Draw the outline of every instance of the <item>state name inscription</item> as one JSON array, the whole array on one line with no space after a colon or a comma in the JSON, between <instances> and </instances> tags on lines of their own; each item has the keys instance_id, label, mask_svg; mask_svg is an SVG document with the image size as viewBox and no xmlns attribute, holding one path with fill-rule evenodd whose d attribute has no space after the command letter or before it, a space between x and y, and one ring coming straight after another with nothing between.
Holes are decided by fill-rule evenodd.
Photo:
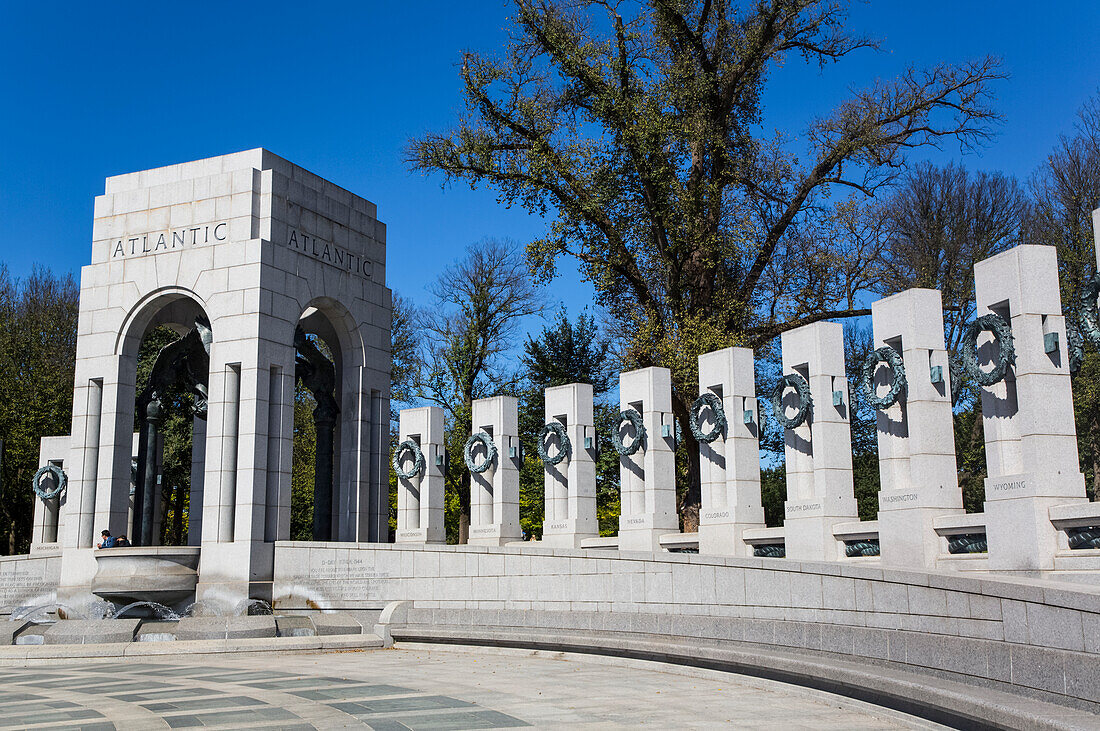
<instances>
[{"instance_id":1,"label":"state name inscription","mask_svg":"<svg viewBox=\"0 0 1100 731\"><path fill-rule=\"evenodd\" d=\"M1005 492L1018 490L1022 490L1028 487L1028 483L1027 480L1016 480L1012 481L999 483L993 483L990 487L991 492Z\"/></svg>"},{"instance_id":2,"label":"state name inscription","mask_svg":"<svg viewBox=\"0 0 1100 731\"><path fill-rule=\"evenodd\" d=\"M228 223L223 221L204 225L144 233L133 236L116 239L111 245L112 251L111 258L121 258L151 254L209 244L226 240L228 235Z\"/></svg>"},{"instance_id":3,"label":"state name inscription","mask_svg":"<svg viewBox=\"0 0 1100 731\"><path fill-rule=\"evenodd\" d=\"M819 503L804 503L785 506L785 514L789 516L798 513L811 513L820 512L822 509L822 504L818 502Z\"/></svg>"}]
</instances>

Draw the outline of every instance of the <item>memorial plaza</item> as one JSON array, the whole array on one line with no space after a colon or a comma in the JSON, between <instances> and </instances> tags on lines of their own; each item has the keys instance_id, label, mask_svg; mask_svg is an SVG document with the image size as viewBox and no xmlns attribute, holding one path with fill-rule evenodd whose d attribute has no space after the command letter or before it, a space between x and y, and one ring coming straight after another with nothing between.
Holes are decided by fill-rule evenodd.
<instances>
[{"instance_id":1,"label":"memorial plaza","mask_svg":"<svg viewBox=\"0 0 1100 731\"><path fill-rule=\"evenodd\" d=\"M941 728L936 724L863 703L776 682L701 670L676 670L656 664L524 651L494 651L415 646L399 650L300 655L267 652L250 656L133 658L122 662L87 661L40 665L15 671L0 669L7 687L0 694L3 727L36 728L301 728L447 729L560 728L709 728L722 725L750 729L884 729Z\"/></svg>"},{"instance_id":2,"label":"memorial plaza","mask_svg":"<svg viewBox=\"0 0 1100 731\"><path fill-rule=\"evenodd\" d=\"M997 55L904 70L847 95L792 136L762 128L766 110L790 113L763 89L788 55L824 69L879 42L855 32L845 2L514 2L501 56L466 50L455 70L465 107L454 127L407 140L401 165L524 212L538 229L525 243L477 236L462 250L403 232L387 217L394 184L339 181L357 165L345 156L323 176L263 147L98 173L78 278L0 275L0 519L8 544L0 560L0 728L372 728L381 731L487 728L1100 729L1100 96L1091 99L1025 187L1010 176L932 161L948 141L968 152L989 144L1002 117L994 92L1010 76ZM467 236L469 220L437 211L426 196L405 227L432 219ZM362 116L382 130L382 103Z\"/></svg>"},{"instance_id":3,"label":"memorial plaza","mask_svg":"<svg viewBox=\"0 0 1100 731\"><path fill-rule=\"evenodd\" d=\"M460 455L472 479L468 544L444 543L444 413L432 406L400 410L395 449L387 448L390 295L385 287L385 235L373 205L262 149L109 178L96 206L94 261L83 270L72 435L43 438L31 552L0 559L0 574L10 614L0 661L14 669L11 708L22 722L137 725L158 715L171 726L247 723L338 725L356 720L377 728L452 728L566 724L764 725L876 727L940 721L952 726L1090 727L1095 719L1100 550L1089 541L1100 514L1086 496L1073 434L1068 327L1059 310L1054 249L1023 244L974 265L978 304L987 310L968 331L962 366L987 389L985 436L989 465L984 512L963 513L951 441L951 377L937 290L911 289L871 304L876 349L866 357L861 388L876 401L882 482L877 521L860 521L853 496L848 390L840 324L819 322L781 334L784 375L768 400L756 397L752 351L734 346L698 356L700 392L688 419L701 451L703 495L698 532L678 531L669 371L655 366L619 375L619 421L609 440L619 459L622 505L617 536L597 535L593 387L581 383L548 388L537 450L544 467L546 520L541 541L520 540L517 398L502 396L473 400L472 431ZM195 395L190 515L185 545L161 545L167 504L156 499L167 393L181 385ZM296 380L314 390L318 453L314 468L313 540L289 540L292 404ZM775 418L786 432L786 519L779 528L764 525L757 436L763 418ZM180 335L157 353L143 391L136 391L137 346L150 326L169 324ZM397 477L395 542L387 542L386 497L390 468ZM675 702L637 700L651 688L680 685ZM100 525L135 539L128 547L112 546ZM174 248L174 230L192 233Z\"/></svg>"}]
</instances>

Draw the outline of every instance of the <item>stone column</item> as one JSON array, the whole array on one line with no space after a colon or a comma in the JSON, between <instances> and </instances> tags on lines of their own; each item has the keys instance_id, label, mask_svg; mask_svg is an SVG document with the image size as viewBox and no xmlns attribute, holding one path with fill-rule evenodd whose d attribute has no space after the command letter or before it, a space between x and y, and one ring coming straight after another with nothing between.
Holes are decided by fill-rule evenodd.
<instances>
[{"instance_id":1,"label":"stone column","mask_svg":"<svg viewBox=\"0 0 1100 731\"><path fill-rule=\"evenodd\" d=\"M957 479L949 367L944 338L941 295L937 289L911 289L872 303L872 317L875 348L890 346L902 356L908 385L894 405L877 413L877 434L881 485L878 516L881 557L884 564L934 570L941 543L933 528L934 517L962 513L962 498ZM894 375L888 366L880 365L873 382L880 393L885 393Z\"/></svg>"},{"instance_id":2,"label":"stone column","mask_svg":"<svg viewBox=\"0 0 1100 731\"><path fill-rule=\"evenodd\" d=\"M314 410L313 415L316 437L315 468L314 481L313 540L318 541L329 541L332 537L334 477L334 432L338 414L324 398L318 398L318 406Z\"/></svg>"},{"instance_id":3,"label":"stone column","mask_svg":"<svg viewBox=\"0 0 1100 731\"><path fill-rule=\"evenodd\" d=\"M141 443L141 448L138 489L135 496L134 511L134 534L132 538L135 546L153 546L155 502L158 498L158 451L159 427L163 420L159 401L153 398L144 408Z\"/></svg>"},{"instance_id":4,"label":"stone column","mask_svg":"<svg viewBox=\"0 0 1100 731\"><path fill-rule=\"evenodd\" d=\"M781 334L783 374L797 373L809 383L813 403L805 422L795 429L787 429L785 433L787 482L784 525L786 556L793 559L810 561L837 560L842 553L832 531L835 524L855 520L858 513L853 491L851 440L849 421L849 398L845 368L842 326L838 323L818 322ZM794 391L788 388L783 404L787 406L795 400Z\"/></svg>"},{"instance_id":5,"label":"stone column","mask_svg":"<svg viewBox=\"0 0 1100 731\"><path fill-rule=\"evenodd\" d=\"M679 524L676 500L674 443L675 425L672 414L670 370L663 368L651 367L620 374L620 407L622 411L633 409L641 415L645 430L640 449L632 455L620 456L621 512L619 527L619 550L660 551L660 535L679 532ZM627 445L638 438L626 421L619 425L620 434Z\"/></svg>"},{"instance_id":6,"label":"stone column","mask_svg":"<svg viewBox=\"0 0 1100 731\"><path fill-rule=\"evenodd\" d=\"M583 539L597 537L599 532L596 511L595 464L594 460L596 440L593 415L593 390L590 384L570 384L546 389L545 394L545 423L558 422L564 429L571 445L571 452L564 460L554 465L544 463L544 488L545 512L542 543L551 546L579 548ZM554 433L549 433L544 440L546 453L552 457L560 452L562 446Z\"/></svg>"},{"instance_id":7,"label":"stone column","mask_svg":"<svg viewBox=\"0 0 1100 731\"><path fill-rule=\"evenodd\" d=\"M498 395L498 397L474 400L472 408L472 433L485 432L492 438L497 450L496 457L485 472L471 474L471 519L469 543L473 545L503 545L521 538L519 519L519 474L520 454L518 427L517 398ZM479 462L485 459L484 449L479 447L474 450L474 459Z\"/></svg>"},{"instance_id":8,"label":"stone column","mask_svg":"<svg viewBox=\"0 0 1100 731\"><path fill-rule=\"evenodd\" d=\"M977 316L993 312L1010 321L1017 359L1002 381L981 389L987 466L985 509L990 570L1053 570L1059 534L1050 521L1048 511L1051 506L1088 500L1079 466L1064 320L1062 315L1056 249L1046 246L1022 245L975 264ZM979 365L986 366L1000 354L987 332L979 339Z\"/></svg>"},{"instance_id":9,"label":"stone column","mask_svg":"<svg viewBox=\"0 0 1100 731\"><path fill-rule=\"evenodd\" d=\"M411 478L398 478L397 527L394 540L399 543L445 543L444 506L445 473L444 412L439 406L400 410L399 442L412 441L418 445L424 457L423 471ZM413 459L409 458L402 462L403 469L411 468Z\"/></svg>"},{"instance_id":10,"label":"stone column","mask_svg":"<svg viewBox=\"0 0 1100 731\"><path fill-rule=\"evenodd\" d=\"M72 512L73 532L68 547L88 548L94 545L96 498L96 489L99 465L103 393L103 379L89 379L85 388L77 388L73 406L82 402L81 396L86 396L86 410L82 413L74 413L74 436L82 431L84 436L83 451L83 474L75 470L68 489L75 495L74 506L76 510ZM78 429L79 424L84 429Z\"/></svg>"},{"instance_id":11,"label":"stone column","mask_svg":"<svg viewBox=\"0 0 1100 731\"><path fill-rule=\"evenodd\" d=\"M238 460L240 447L241 363L227 365L223 371L224 400L222 404L222 430L220 442L219 503L218 519L213 527L216 531L217 542L232 542L234 537L237 497Z\"/></svg>"},{"instance_id":12,"label":"stone column","mask_svg":"<svg viewBox=\"0 0 1100 731\"><path fill-rule=\"evenodd\" d=\"M265 523L264 529L265 543L289 539L291 514L290 498L293 433L294 373L293 369L285 369L276 364L268 367L268 396L266 426L266 448Z\"/></svg>"},{"instance_id":13,"label":"stone column","mask_svg":"<svg viewBox=\"0 0 1100 731\"><path fill-rule=\"evenodd\" d=\"M187 544L193 546L200 546L201 538L204 495L204 469L206 450L207 423L205 419L195 418L193 422L192 435L192 458L190 491L188 513L188 529Z\"/></svg>"},{"instance_id":14,"label":"stone column","mask_svg":"<svg viewBox=\"0 0 1100 731\"><path fill-rule=\"evenodd\" d=\"M34 501L31 552L35 553L47 550L59 550L60 526L62 512L68 512L68 488L57 497L43 501L37 494L33 494ZM70 454L70 436L41 437L40 444L39 466L53 465L64 470ZM49 484L51 489L55 486L43 477L43 487Z\"/></svg>"},{"instance_id":15,"label":"stone column","mask_svg":"<svg viewBox=\"0 0 1100 731\"><path fill-rule=\"evenodd\" d=\"M752 556L752 547L742 541L743 529L765 527L760 482L759 443L759 423L755 386L753 350L746 348L727 348L698 356L700 395L709 393L720 399L727 423L725 429L713 442L699 442L702 491L698 536L700 554ZM699 428L705 435L715 427L715 418L712 409L705 407L699 410Z\"/></svg>"}]
</instances>

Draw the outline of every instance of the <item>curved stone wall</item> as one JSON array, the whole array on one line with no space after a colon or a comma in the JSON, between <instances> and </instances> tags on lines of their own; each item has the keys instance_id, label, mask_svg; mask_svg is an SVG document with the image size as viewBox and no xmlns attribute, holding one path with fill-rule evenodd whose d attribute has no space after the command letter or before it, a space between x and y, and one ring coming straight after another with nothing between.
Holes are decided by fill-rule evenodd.
<instances>
[{"instance_id":1,"label":"curved stone wall","mask_svg":"<svg viewBox=\"0 0 1100 731\"><path fill-rule=\"evenodd\" d=\"M753 651L830 661L924 677L926 686L936 677L1092 712L1100 711L1100 589L1038 581L990 579L835 563L802 563L786 560L516 547L423 546L281 542L276 545L274 594L277 609L380 609L391 601L411 602L397 624L421 629L405 635L414 638L582 649L585 644L634 639L653 650L655 642L705 650L725 648L751 660Z\"/></svg>"}]
</instances>

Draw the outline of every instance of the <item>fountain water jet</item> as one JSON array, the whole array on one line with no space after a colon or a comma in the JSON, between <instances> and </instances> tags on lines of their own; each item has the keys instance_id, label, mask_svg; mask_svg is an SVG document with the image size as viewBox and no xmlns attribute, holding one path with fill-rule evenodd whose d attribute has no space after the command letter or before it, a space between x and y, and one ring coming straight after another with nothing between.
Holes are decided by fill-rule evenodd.
<instances>
[{"instance_id":1,"label":"fountain water jet","mask_svg":"<svg viewBox=\"0 0 1100 731\"><path fill-rule=\"evenodd\" d=\"M174 621L181 619L181 615L172 610L171 608L159 603L150 601L137 601L126 605L115 612L112 618L119 619L123 618L126 613L132 609L147 608L156 619Z\"/></svg>"}]
</instances>

